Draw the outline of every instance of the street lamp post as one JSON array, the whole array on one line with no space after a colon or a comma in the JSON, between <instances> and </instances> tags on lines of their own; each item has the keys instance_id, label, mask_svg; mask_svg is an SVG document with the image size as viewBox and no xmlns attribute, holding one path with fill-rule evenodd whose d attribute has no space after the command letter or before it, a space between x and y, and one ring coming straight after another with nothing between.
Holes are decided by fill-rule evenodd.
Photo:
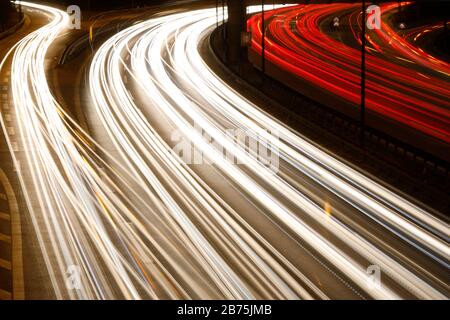
<instances>
[{"instance_id":1,"label":"street lamp post","mask_svg":"<svg viewBox=\"0 0 450 320\"><path fill-rule=\"evenodd\" d=\"M225 38L225 26L224 28L225 24L225 0L222 0L222 36L224 43L226 39Z\"/></svg>"},{"instance_id":2,"label":"street lamp post","mask_svg":"<svg viewBox=\"0 0 450 320\"><path fill-rule=\"evenodd\" d=\"M365 117L366 101L365 97L366 81L366 62L365 64L366 56L366 0L362 0L362 24L361 43L362 41L361 48L361 99L360 118L361 134L360 138L361 146L364 147L365 133Z\"/></svg>"},{"instance_id":3,"label":"street lamp post","mask_svg":"<svg viewBox=\"0 0 450 320\"><path fill-rule=\"evenodd\" d=\"M262 40L261 44L262 48L262 68L263 78L265 75L265 66L266 62L265 53L265 14L264 7L265 1L263 0L261 1L262 11L262 20L261 24L262 32Z\"/></svg>"},{"instance_id":4,"label":"street lamp post","mask_svg":"<svg viewBox=\"0 0 450 320\"><path fill-rule=\"evenodd\" d=\"M219 26L219 8L218 10L219 4L219 0L216 0L216 30Z\"/></svg>"},{"instance_id":5,"label":"street lamp post","mask_svg":"<svg viewBox=\"0 0 450 320\"><path fill-rule=\"evenodd\" d=\"M19 15L18 19L18 22L20 22L23 17L22 6L21 1L16 2L18 3L18 8L19 12L18 17Z\"/></svg>"}]
</instances>

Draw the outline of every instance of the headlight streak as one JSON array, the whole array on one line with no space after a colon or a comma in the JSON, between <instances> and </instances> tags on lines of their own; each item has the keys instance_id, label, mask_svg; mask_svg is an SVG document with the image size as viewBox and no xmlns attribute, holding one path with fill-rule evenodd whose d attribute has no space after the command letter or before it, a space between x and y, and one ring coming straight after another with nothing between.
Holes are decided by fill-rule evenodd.
<instances>
[{"instance_id":1,"label":"headlight streak","mask_svg":"<svg viewBox=\"0 0 450 320\"><path fill-rule=\"evenodd\" d=\"M232 208L187 165L183 163L148 121L122 79L123 71L129 72L133 80L148 93L148 102L164 115L215 162L215 167L236 184L286 229L290 229L373 298L400 298L395 290L384 286L378 289L367 289L367 275L361 259L379 264L383 271L405 290L420 298L446 298L444 294L386 253L334 217L324 218L323 209L299 191L286 175L289 168L302 172L340 198L446 265L449 253L445 242L448 228L443 222L351 169L315 147L244 99L214 75L202 60L198 51L199 42L215 23L215 9L176 14L139 23L117 34L104 43L93 59L89 75L91 95L100 119L120 155L121 161L87 135L54 99L45 79L44 61L51 43L63 30L68 18L65 13L45 6L21 3L50 15L53 19L49 24L26 37L17 45L12 64L12 90L16 114L27 161L19 177L56 296L61 299L165 298L327 298L326 294L269 243ZM226 128L223 118L236 126L262 135L279 150L283 163L278 176L222 135ZM207 133L250 166L245 170L226 161L192 128L192 122L199 124ZM348 247L345 251L325 238L286 205L285 201L291 202L302 212L339 239ZM82 286L74 291L66 286L66 269L72 265L80 266ZM278 199L266 189L272 186L284 195ZM265 129L279 133L280 140L275 139ZM130 65L122 58L131 54ZM205 103L193 97L200 95ZM411 264L411 269L422 268Z\"/></svg>"},{"instance_id":2,"label":"headlight streak","mask_svg":"<svg viewBox=\"0 0 450 320\"><path fill-rule=\"evenodd\" d=\"M132 100L120 79L120 70L119 66L122 61L121 54L128 42L126 38L121 33L106 42L94 59L90 77L91 88L91 92L103 121L106 127L117 146L118 150L126 150L122 154L126 159L131 158L129 162L134 162L134 166L139 167L144 177L150 181L155 186L160 185L153 175L145 166L145 161L154 157L147 151L155 148L155 145L161 145L155 153L168 159L163 162L178 166L178 168L172 167L181 173L180 178L183 183L188 184L189 188L193 187L191 192L197 190L202 191L203 195L196 193L194 197L199 200L204 200L212 201L204 191L199 186L192 177L192 172L188 176L180 165L178 159L168 152L169 149L153 131L154 130L140 120L141 115L134 108L120 116L112 115L109 108L113 107L115 111L121 108L134 106ZM139 135L149 138L148 146L141 146L139 152L128 143L121 145L119 142L129 140L123 131L122 126L127 127L127 132L135 142L139 140L134 132L134 128L143 128ZM128 127L125 121L119 124L112 121L108 121L108 119L126 119L131 117L134 121L134 127ZM211 215L215 215L217 219L223 219L217 216L216 212L220 207L213 203L214 209L206 207ZM175 209L181 221L185 220L176 203L171 204ZM114 95L110 93L110 88L105 85L112 80L112 88L122 88L114 92ZM131 27L128 31L132 37L138 34ZM107 58L108 52L114 49L110 54L112 56L108 62L101 60ZM98 75L102 82L94 81L94 75ZM119 101L104 99L116 96ZM150 24L158 25L158 20L154 19ZM99 92L107 92L106 96L99 95ZM159 186L160 192L164 192L163 187ZM170 175L166 175L164 179L170 179ZM191 229L195 231L189 224L187 230ZM240 239L235 233L233 238ZM146 154L145 158L138 153ZM155 162L151 167L159 165ZM253 254L254 260L258 257ZM172 187L177 187L175 183L172 185ZM139 28L138 33L143 32ZM166 196L168 202L170 196ZM115 74L112 78L110 74Z\"/></svg>"},{"instance_id":3,"label":"headlight streak","mask_svg":"<svg viewBox=\"0 0 450 320\"><path fill-rule=\"evenodd\" d=\"M209 108L240 126L253 129L263 135L265 127L281 133L286 143L276 142L268 136L270 142L279 147L285 160L316 179L318 183L327 186L330 190L384 225L392 225L412 239L412 243L445 264L448 257L448 247L442 240L422 229L407 218L412 217L422 224L440 234L447 226L424 211L369 180L314 147L248 103L217 78L205 65L198 53L198 44L202 35L214 24L213 12L207 10L155 19L134 26L118 34L103 45L94 59L90 75L91 91L97 110L111 138L131 166L140 167L144 176L146 169L141 165L146 161L140 155L160 144L158 137L139 110L122 80L121 73L122 69L129 71L131 75L147 93L147 98L181 130L196 146L207 154L222 171L262 204L280 220L347 274L351 274L352 279L361 286L366 279L362 267L312 230L241 170L221 158L216 150L208 145L192 127L192 123L198 124L211 136L228 150L232 150L237 158L246 159L254 173L264 181L287 194L291 201L360 254L370 259L376 257L376 261L395 279L419 297L443 297L440 293L337 221L331 218L332 223L323 223L323 210L309 201L251 157L223 137L221 124L208 115ZM189 94L174 83L174 76L181 78L183 86L205 98L210 103L206 106L199 104ZM395 298L395 294L387 289L379 292L370 292L374 297ZM131 71L122 58L131 49ZM127 136L131 137L136 147L130 147ZM164 62L163 56L169 56L170 63ZM136 143L135 138L141 139L143 145ZM314 158L315 163L301 154ZM169 159L166 160L175 163L180 160ZM330 164L322 169L320 164ZM444 260L435 257L443 255ZM164 148L158 151L164 153Z\"/></svg>"},{"instance_id":4,"label":"headlight streak","mask_svg":"<svg viewBox=\"0 0 450 320\"><path fill-rule=\"evenodd\" d=\"M57 297L106 298L102 291L111 292L108 283L93 260L95 256L92 248L79 230L81 226L86 229L100 255L103 255L105 263L110 266L111 276L116 279L117 284L126 297L137 297L136 291L124 269L118 252L107 235L99 215L95 212L98 205L94 203L89 186L85 184L82 172L83 167L76 164L84 163L62 121L59 111L59 107L54 100L46 83L44 64L46 51L52 42L64 28L69 18L65 13L48 7L25 3L25 5L53 14L53 20L48 25L29 35L18 46L12 62L12 89L16 114L22 140L25 144L25 151L40 210L46 214L39 215L44 222L38 221L36 210L33 203L27 202L44 254ZM64 278L67 266L78 265L86 271L86 276L81 277L85 282L80 290L69 290L60 286L66 282ZM44 229L48 232L50 251L44 242ZM27 194L32 185L26 185L24 189ZM51 252L56 256L55 261L50 261ZM85 165L85 173L92 174ZM58 272L53 272L55 265L59 268ZM63 277L58 279L56 275Z\"/></svg>"},{"instance_id":5,"label":"headlight streak","mask_svg":"<svg viewBox=\"0 0 450 320\"><path fill-rule=\"evenodd\" d=\"M222 209L226 204L202 203L203 206L214 205L209 211L221 213L233 228L228 227L231 241L216 230L215 238L222 238L222 249L229 254L246 274L252 286L245 284L241 280L202 235L183 214L175 200L168 195L159 181L153 180L152 186L140 179L132 179L139 174L124 170L128 180L120 187L107 177L105 182L99 175L101 168L95 163L102 162L91 148L90 144L94 144L70 118L53 98L46 83L44 66L45 54L52 41L64 27L67 17L63 12L42 6L26 4L54 14L54 20L47 26L30 35L19 44L13 59L12 77L14 102L22 140L28 161L29 168L22 168L22 174L31 173L32 184L23 181L22 185L27 198L38 197L38 205L29 200L28 205L52 281L57 298L106 298L121 297L128 298L153 297L250 298L254 297L281 298L312 297L298 283L299 277L322 298L327 297L267 243L263 245L257 243L249 225L245 226L249 233L235 234L242 228ZM81 289L73 290L65 285L66 267L72 265L80 266L83 273ZM180 191L181 199L187 208L192 207L200 213L201 209ZM136 205L118 197L109 190L118 191L122 195L137 197ZM140 189L136 192L125 184L134 181ZM109 162L115 159L106 153ZM156 250L157 256L150 250L149 246ZM178 212L175 220L172 215ZM295 281L290 274L296 275ZM118 175L119 181L125 181Z\"/></svg>"},{"instance_id":6,"label":"headlight streak","mask_svg":"<svg viewBox=\"0 0 450 320\"><path fill-rule=\"evenodd\" d=\"M129 279L125 269L131 273L134 278L138 278L136 272L132 272L129 265L121 266L125 263L105 231L100 216L109 214L101 204L104 202L92 196L87 181L92 183L91 188L109 203L108 197L103 190L108 189L78 152L76 145L63 123L60 108L53 99L46 85L43 63L46 50L52 39L64 27L67 17L59 11L41 6L35 7L52 12L55 17L52 23L27 37L18 46L13 62L12 77L14 102L19 123L22 140L27 143L25 150L37 195L44 223L37 222L39 214L30 200L28 204L57 297L84 298L104 298L116 296L109 287L109 282L103 274L99 262L92 262L102 257L123 296L127 298L138 298L135 286ZM69 290L64 287L66 268L71 265L79 265L87 274L80 279L88 279L82 286L83 290ZM132 239L131 243L142 252L148 252L147 245L139 244L139 239ZM74 225L80 223L86 229L91 239L84 239L82 229L74 230ZM22 183L27 199L32 185ZM98 251L95 255L89 245L89 240L93 242ZM122 226L124 235L131 232ZM28 87L23 85L30 82L33 86ZM84 171L85 176L81 177L79 171ZM58 154L54 160L52 151ZM145 227L145 233L153 228ZM157 298L150 292L146 292L151 296ZM49 233L46 238L44 230ZM53 261L51 255L57 256ZM60 166L67 171L61 171ZM173 298L179 296L171 294ZM63 177L62 172L68 175ZM30 77L30 81L25 78Z\"/></svg>"}]
</instances>

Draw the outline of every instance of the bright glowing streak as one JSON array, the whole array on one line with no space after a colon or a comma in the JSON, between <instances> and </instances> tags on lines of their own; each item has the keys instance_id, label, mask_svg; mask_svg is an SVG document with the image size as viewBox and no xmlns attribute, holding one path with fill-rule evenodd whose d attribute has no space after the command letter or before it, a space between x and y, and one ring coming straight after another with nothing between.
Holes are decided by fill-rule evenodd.
<instances>
[{"instance_id":1,"label":"bright glowing streak","mask_svg":"<svg viewBox=\"0 0 450 320\"><path fill-rule=\"evenodd\" d=\"M354 233L333 217L327 223L323 219L323 210L308 199L279 175L278 177L222 134L227 129L219 120L223 116L237 126L265 135L268 140L279 148L284 161L313 179L366 215L400 236L444 264L449 256L449 248L443 240L421 227L434 230L435 234L446 234L447 227L443 222L351 169L309 143L249 103L214 75L198 54L198 45L202 37L214 24L214 13L211 9L155 19L136 25L114 36L101 47L94 60L90 75L91 91L97 110L108 132L130 167L137 167L143 177L153 185L157 183L144 163L149 150L155 149L166 161L176 165L180 160L167 151L168 147L147 121L127 89L122 79L121 70L128 71L138 85L144 89L151 104L158 108L159 112L166 115L177 128L215 163L220 170L260 203L267 212L306 241L338 268L351 276L352 280L363 287L365 280L364 269L355 261L312 229L254 180L255 177L280 191L303 212L334 234L360 255L376 261L403 286L416 295L425 298L442 297L440 293L364 239ZM251 174L224 160L216 149L210 146L191 124L196 123L226 150L230 150L239 159L248 164ZM396 298L395 293L386 288L369 293L378 298ZM175 165L175 170L187 180L193 173ZM131 68L121 57L131 51ZM280 141L266 132L266 128L281 135ZM174 81L173 74L182 81L184 90ZM203 103L197 102L194 96L202 96ZM218 117L210 114L212 109ZM169 58L162 59L163 54Z\"/></svg>"},{"instance_id":2,"label":"bright glowing streak","mask_svg":"<svg viewBox=\"0 0 450 320\"><path fill-rule=\"evenodd\" d=\"M363 228L351 228L338 219L339 209L333 209L333 215L324 220L323 208L313 201L316 195L288 177L292 170L307 177L361 214L370 218L443 264L448 264L449 250L445 243L448 225L338 161L251 104L217 77L207 66L198 52L199 43L215 23L215 9L175 14L138 23L108 39L94 56L89 73L90 90L94 107L121 159L112 156L76 124L53 97L46 81L44 61L51 44L63 30L68 18L64 12L44 6L26 3L28 7L40 10L53 18L49 24L26 37L17 45L12 63L12 91L21 140L27 160L22 169L21 182L55 292L58 298L216 298L327 298L326 294L242 218L220 195L220 190L213 190L173 152L165 139L149 122L143 108L152 106L215 163L215 168L235 185L270 218L318 252L317 260L325 262L346 275L361 290L376 298L400 298L394 288L366 288L365 263L376 263L399 286L420 298L442 298L446 296L411 270L419 266L405 257L411 269L391 257L404 257L394 249L387 253L378 248L383 239L373 243L363 235ZM235 144L223 134L229 126L252 131L265 137L280 153L280 170L277 176L239 144ZM194 122L247 166L243 168L228 161L193 128ZM66 285L66 269L72 265L80 266L82 274L82 290L71 290ZM123 79L124 71L145 92L148 105L140 106ZM311 221L340 241L339 246L313 227ZM129 64L124 58L131 55Z\"/></svg>"}]
</instances>

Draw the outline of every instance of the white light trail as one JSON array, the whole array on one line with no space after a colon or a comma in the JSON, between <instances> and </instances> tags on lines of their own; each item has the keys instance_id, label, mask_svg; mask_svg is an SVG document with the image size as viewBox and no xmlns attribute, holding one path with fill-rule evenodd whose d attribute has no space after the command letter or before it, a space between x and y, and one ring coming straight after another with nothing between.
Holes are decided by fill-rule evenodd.
<instances>
[{"instance_id":1,"label":"white light trail","mask_svg":"<svg viewBox=\"0 0 450 320\"><path fill-rule=\"evenodd\" d=\"M178 129L218 166L220 170L262 205L267 213L271 214L287 228L294 232L362 287L367 279L364 267L312 229L294 213L256 181L262 181L278 190L299 209L344 242L361 256L380 265L390 276L416 296L423 298L443 297L443 295L382 251L334 218L329 221L323 220L323 210L279 176L275 175L223 135L227 128L221 119L229 119L228 125L232 124L245 130L250 129L264 136L281 151L281 155L287 163L311 178L360 211L403 237L427 253L445 264L449 256L448 244L436 235L445 235L448 228L443 222L370 180L315 147L258 109L224 83L208 68L198 52L201 38L214 24L214 10L203 10L164 17L138 24L114 36L101 47L94 60L90 75L91 92L100 116L111 137L131 166L145 169L145 152L162 143L135 102L122 80L123 71L127 71L147 94L148 104L155 105L158 111L172 121L174 127ZM226 150L231 150L237 158L250 165L251 174L224 160L219 151L210 146L194 128L194 123L200 127ZM387 288L369 293L376 298L397 298L396 294ZM131 67L123 60L123 56L131 53ZM278 142L268 131L280 133L282 140ZM164 161L178 162L169 155ZM436 231L434 235L423 228L423 226ZM159 153L167 152L165 147L158 149ZM133 146L126 141L130 136ZM412 222L411 217L420 223Z\"/></svg>"}]
</instances>

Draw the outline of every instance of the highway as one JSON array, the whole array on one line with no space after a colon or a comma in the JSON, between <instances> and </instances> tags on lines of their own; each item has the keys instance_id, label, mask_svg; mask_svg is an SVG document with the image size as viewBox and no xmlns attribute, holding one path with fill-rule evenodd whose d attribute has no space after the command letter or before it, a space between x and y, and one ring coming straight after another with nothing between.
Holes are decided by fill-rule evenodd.
<instances>
[{"instance_id":1,"label":"highway","mask_svg":"<svg viewBox=\"0 0 450 320\"><path fill-rule=\"evenodd\" d=\"M25 18L23 26L14 34L1 40L0 45L1 58L0 63L0 76L2 87L0 106L2 129L0 135L0 178L3 191L0 192L1 206L0 232L8 241L0 241L1 253L0 259L6 262L0 268L0 298L12 299L35 298L51 298L55 296L47 275L48 271L44 263L40 248L36 238L33 225L28 214L27 206L23 197L18 174L22 163L26 163L26 157L20 140L11 88L12 84L11 74L12 62L11 50L20 40L48 23L48 17L32 8L24 8ZM28 176L25 170L23 177L26 183ZM15 161L13 161L12 154L14 155ZM48 54L54 54L54 50ZM38 200L33 198L33 202Z\"/></svg>"},{"instance_id":2,"label":"highway","mask_svg":"<svg viewBox=\"0 0 450 320\"><path fill-rule=\"evenodd\" d=\"M216 23L215 9L184 10L176 9L136 23L112 36L97 49L90 62L86 87L91 99L83 106L91 129L88 133L59 102L50 88L46 74L46 59L51 46L64 31L69 16L57 9L25 3L52 18L49 24L23 38L12 52L11 86L20 139L25 155L21 163L21 186L55 296L60 299L178 299L183 298L216 299L399 299L404 298L447 299L450 294L448 288L448 223L354 170L261 110L221 80L206 64L200 53ZM372 282L367 270L373 267L381 269L381 283Z\"/></svg>"},{"instance_id":3,"label":"highway","mask_svg":"<svg viewBox=\"0 0 450 320\"><path fill-rule=\"evenodd\" d=\"M331 96L325 104L337 108L345 103L344 112L358 111L360 100L361 29L362 15L359 4L337 3L328 5L324 4L299 5L292 8L269 11L265 14L267 34L265 53L267 61L294 75L306 83ZM450 140L448 89L450 67L448 63L432 56L394 31L389 22L397 7L397 3L383 3L381 7L382 18L381 29L367 30L366 101L368 110L385 119L393 120L392 122L380 121L371 124L396 136L395 130L402 131L402 127L408 127L429 137L430 144L437 140L447 144ZM261 15L255 15L248 22L248 27L253 34L251 47L258 55L262 54L261 43L262 36L261 23ZM400 123L392 133L385 123ZM333 24L337 17L337 26ZM301 89L301 84L295 87ZM369 115L367 121L372 121Z\"/></svg>"}]
</instances>

